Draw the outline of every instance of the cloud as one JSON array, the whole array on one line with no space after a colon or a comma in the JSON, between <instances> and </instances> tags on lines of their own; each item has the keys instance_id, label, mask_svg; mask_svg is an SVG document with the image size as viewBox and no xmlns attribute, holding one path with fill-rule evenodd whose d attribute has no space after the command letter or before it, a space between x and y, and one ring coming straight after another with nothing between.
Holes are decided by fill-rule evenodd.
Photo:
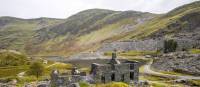
<instances>
[{"instance_id":1,"label":"cloud","mask_svg":"<svg viewBox=\"0 0 200 87\"><path fill-rule=\"evenodd\" d=\"M0 16L11 16L25 18L29 18L46 17L61 18L65 18L80 11L88 9L97 8L126 11L124 10L133 10L146 12L159 13L165 13L175 8L184 4L189 3L195 1L199 1L197 0L0 0Z\"/></svg>"}]
</instances>

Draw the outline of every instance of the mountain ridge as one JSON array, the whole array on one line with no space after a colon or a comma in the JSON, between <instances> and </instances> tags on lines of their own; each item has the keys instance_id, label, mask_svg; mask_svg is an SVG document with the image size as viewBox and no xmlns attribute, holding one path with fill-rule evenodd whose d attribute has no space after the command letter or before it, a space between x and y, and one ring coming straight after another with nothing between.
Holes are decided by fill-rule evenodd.
<instances>
[{"instance_id":1,"label":"mountain ridge","mask_svg":"<svg viewBox=\"0 0 200 87\"><path fill-rule=\"evenodd\" d=\"M194 39L199 39L198 33L199 29L198 21L199 22L198 16L199 12L200 0L177 8L165 14L155 14L146 12L130 11L115 11L103 9L90 9L80 12L69 17L65 19L50 19L46 18L26 19L24 20L32 20L31 21L20 22L22 21L14 21L14 27L4 27L5 23L1 22L1 16L0 19L0 38L2 42L7 44L0 44L1 49L2 48L8 49L12 49L16 47L9 47L17 44L8 43L13 41L16 42L13 38L10 40L5 40L10 37L11 37L22 38L14 32L21 32L25 30L30 30L20 35L24 36L29 38L27 39L21 39L16 43L21 43L20 48L18 49L22 49L30 55L69 55L78 52L87 50L91 50L93 51L100 46L103 42L122 41L139 39L158 38L187 38L194 34L196 35ZM6 32L12 33L11 35L3 34ZM191 22L195 25L192 25L188 22ZM186 29L187 30L191 30L190 34ZM191 26L193 28L187 28ZM10 31L4 31L8 29Z\"/></svg>"},{"instance_id":2,"label":"mountain ridge","mask_svg":"<svg viewBox=\"0 0 200 87\"><path fill-rule=\"evenodd\" d=\"M49 46L50 43L53 46L52 44L57 45L54 43L60 44L59 46L63 45L63 46L59 48L65 48L69 46L70 50L67 51L71 51L83 49L87 49L85 48L81 48L86 45L97 44L106 39L112 37L112 35L117 35L121 33L125 32L125 30L122 26L128 27L132 27L136 25L138 25L153 18L156 14L139 12L133 11L113 11L101 9L95 10L97 9L91 9L89 10L83 11L66 19L64 23L59 24L59 25L44 29L39 30L36 34L36 36L33 40L33 43L35 42L37 43L36 44L32 44L32 46L36 46L36 48L44 48L43 50L47 49L50 48L54 48L53 47ZM48 46L48 48L46 47L41 47L40 43L44 44L49 45ZM127 29L126 28L127 32L131 30L131 28L129 30ZM103 33L105 37L100 36L102 35ZM60 38L62 38L62 40L59 39ZM38 45L37 42L39 43Z\"/></svg>"},{"instance_id":3,"label":"mountain ridge","mask_svg":"<svg viewBox=\"0 0 200 87\"><path fill-rule=\"evenodd\" d=\"M58 24L56 23L62 20L54 19L35 19L24 19L12 17L5 16L7 17L0 17L0 48L3 49L10 49L20 51L24 53L25 53L24 47L27 41L32 38L32 36L36 30L37 30L43 27L51 26L55 24Z\"/></svg>"}]
</instances>

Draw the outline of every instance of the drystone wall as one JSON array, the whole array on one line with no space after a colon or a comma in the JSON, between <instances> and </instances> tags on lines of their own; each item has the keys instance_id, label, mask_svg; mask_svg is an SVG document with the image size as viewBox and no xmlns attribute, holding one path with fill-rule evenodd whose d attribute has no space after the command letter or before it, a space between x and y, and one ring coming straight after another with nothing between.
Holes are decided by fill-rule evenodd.
<instances>
[{"instance_id":1,"label":"drystone wall","mask_svg":"<svg viewBox=\"0 0 200 87\"><path fill-rule=\"evenodd\" d=\"M200 41L198 40L184 39L175 39L175 41L176 41L178 45L177 50L180 51L184 51L186 49L199 48L200 48Z\"/></svg>"},{"instance_id":2,"label":"drystone wall","mask_svg":"<svg viewBox=\"0 0 200 87\"><path fill-rule=\"evenodd\" d=\"M146 40L141 40L129 41L125 42L127 41L120 42L104 43L101 48L98 49L99 52L105 52L112 51L116 49L120 51L127 51L131 50L140 51L154 51L163 50L164 48L164 43L165 39L150 39ZM200 42L199 40L185 39L174 39L177 43L178 44L177 51L180 51L188 49L196 48L200 48Z\"/></svg>"},{"instance_id":3,"label":"drystone wall","mask_svg":"<svg viewBox=\"0 0 200 87\"><path fill-rule=\"evenodd\" d=\"M150 39L148 40L136 40L134 41L120 42L104 43L103 46L97 51L104 52L109 51L113 51L115 49L122 51L136 50L137 51L152 51L159 50L163 48L163 40L156 40Z\"/></svg>"}]
</instances>

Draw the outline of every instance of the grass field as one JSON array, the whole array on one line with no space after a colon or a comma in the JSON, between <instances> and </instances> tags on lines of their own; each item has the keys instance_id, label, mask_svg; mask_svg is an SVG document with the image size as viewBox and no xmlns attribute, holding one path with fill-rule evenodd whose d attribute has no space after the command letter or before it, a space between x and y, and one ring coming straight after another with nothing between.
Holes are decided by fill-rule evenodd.
<instances>
[{"instance_id":1,"label":"grass field","mask_svg":"<svg viewBox=\"0 0 200 87\"><path fill-rule=\"evenodd\" d=\"M132 51L120 52L116 53L120 56L138 56L151 55L159 54L159 52L155 51L142 51L130 50ZM104 55L107 56L111 56L112 52L105 52Z\"/></svg>"},{"instance_id":2,"label":"grass field","mask_svg":"<svg viewBox=\"0 0 200 87\"><path fill-rule=\"evenodd\" d=\"M21 66L16 66L4 67L0 67L0 78L11 77L16 77L18 73L23 72L21 71L26 71L30 68L29 67L28 65L25 65Z\"/></svg>"},{"instance_id":3,"label":"grass field","mask_svg":"<svg viewBox=\"0 0 200 87\"><path fill-rule=\"evenodd\" d=\"M200 86L200 80L189 80L188 82L192 85L198 87Z\"/></svg>"},{"instance_id":4,"label":"grass field","mask_svg":"<svg viewBox=\"0 0 200 87\"><path fill-rule=\"evenodd\" d=\"M43 75L38 78L34 77L36 76L27 75L27 73L24 73L26 74L22 76L24 77L19 77L16 75L22 72L27 72L29 69L29 65L16 66L0 67L0 80L3 81L8 82L14 79L16 79L18 81L17 86L17 87L21 87L25 84L23 83L33 82L39 80L49 79L50 78L50 74L52 70L56 69L60 71L61 72L69 71L70 68L71 70L72 65L70 64L61 63L49 62L49 64L44 64L45 68Z\"/></svg>"},{"instance_id":5,"label":"grass field","mask_svg":"<svg viewBox=\"0 0 200 87\"><path fill-rule=\"evenodd\" d=\"M193 54L200 54L200 49L190 49L189 52Z\"/></svg>"},{"instance_id":6,"label":"grass field","mask_svg":"<svg viewBox=\"0 0 200 87\"><path fill-rule=\"evenodd\" d=\"M94 87L131 87L127 84L122 82L110 82L112 83L102 84L98 84L91 86Z\"/></svg>"}]
</instances>

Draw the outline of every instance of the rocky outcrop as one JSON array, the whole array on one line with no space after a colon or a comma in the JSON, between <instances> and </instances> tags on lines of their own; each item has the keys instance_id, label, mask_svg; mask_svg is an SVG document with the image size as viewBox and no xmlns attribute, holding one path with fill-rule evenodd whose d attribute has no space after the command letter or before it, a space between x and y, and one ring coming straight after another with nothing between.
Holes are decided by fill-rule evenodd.
<instances>
[{"instance_id":1,"label":"rocky outcrop","mask_svg":"<svg viewBox=\"0 0 200 87\"><path fill-rule=\"evenodd\" d=\"M154 60L153 64L152 65L153 68L157 70L166 71L172 71L182 73L197 75L200 75L200 64L199 66L200 59L200 55L198 54L191 54L184 52L177 52L179 53L175 53L165 54L159 57L161 58Z\"/></svg>"}]
</instances>

